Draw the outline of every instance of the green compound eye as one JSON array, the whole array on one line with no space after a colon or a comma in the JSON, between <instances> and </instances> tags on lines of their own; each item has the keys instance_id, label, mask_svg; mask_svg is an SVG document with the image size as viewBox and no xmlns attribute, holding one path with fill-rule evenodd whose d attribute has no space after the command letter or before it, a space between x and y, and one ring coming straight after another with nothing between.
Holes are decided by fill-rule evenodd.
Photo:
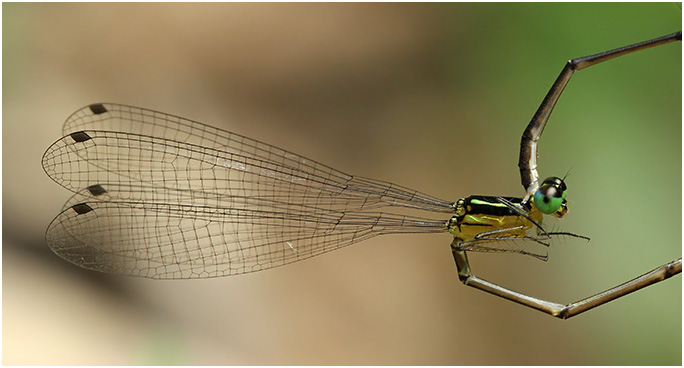
<instances>
[{"instance_id":1,"label":"green compound eye","mask_svg":"<svg viewBox=\"0 0 684 368\"><path fill-rule=\"evenodd\" d=\"M562 205L564 205L567 188L562 179L555 177L551 177L546 179L545 179L540 187L535 193L533 198L533 202L536 208L541 212L545 214L557 214L561 216L568 210ZM563 206L563 211L559 212L559 211Z\"/></svg>"},{"instance_id":2,"label":"green compound eye","mask_svg":"<svg viewBox=\"0 0 684 368\"><path fill-rule=\"evenodd\" d=\"M535 194L533 199L535 207L541 212L545 214L552 214L556 212L561 207L563 199L554 197L548 197L543 194L542 193L540 188Z\"/></svg>"}]
</instances>

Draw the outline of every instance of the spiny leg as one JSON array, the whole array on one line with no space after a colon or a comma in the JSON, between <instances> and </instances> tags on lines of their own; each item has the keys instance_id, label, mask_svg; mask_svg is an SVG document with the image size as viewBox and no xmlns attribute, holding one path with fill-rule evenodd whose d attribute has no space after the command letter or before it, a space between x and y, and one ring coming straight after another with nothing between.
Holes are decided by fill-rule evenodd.
<instances>
[{"instance_id":1,"label":"spiny leg","mask_svg":"<svg viewBox=\"0 0 684 368\"><path fill-rule=\"evenodd\" d=\"M540 260L547 261L549 257L545 254L541 254L521 249L511 249L483 246L484 244L493 243L499 243L502 241L513 241L517 240L534 242L548 248L549 244L544 241L550 239L550 237L542 237L538 238L526 235L520 236L519 231L525 228L522 226L501 229L497 229L477 234L473 240L465 241L459 240L458 245L459 250L466 251L491 252L510 252L533 257Z\"/></svg>"},{"instance_id":2,"label":"spiny leg","mask_svg":"<svg viewBox=\"0 0 684 368\"><path fill-rule=\"evenodd\" d=\"M502 197L498 196L497 195L496 199L503 204L515 212L519 215L525 218L533 224L541 233L546 234L546 230L529 215L528 212L523 209L521 205L516 205L510 201Z\"/></svg>"},{"instance_id":3,"label":"spiny leg","mask_svg":"<svg viewBox=\"0 0 684 368\"><path fill-rule=\"evenodd\" d=\"M524 236L524 238L534 241L546 246L550 245L541 240L547 240L551 238L551 236L566 236L573 237L589 241L589 237L568 232L549 232L542 226L533 219L525 209L503 197L497 196L496 199L503 204L522 217L523 217L529 221L537 228L537 233L541 236L535 237ZM504 238L493 237L492 235L500 234L509 232L514 233L522 228L522 226L516 226L518 227L513 227L488 231L476 235L475 239L505 240ZM460 245L463 246L464 242Z\"/></svg>"},{"instance_id":4,"label":"spiny leg","mask_svg":"<svg viewBox=\"0 0 684 368\"><path fill-rule=\"evenodd\" d=\"M536 298L505 288L478 277L473 274L470 268L466 252L459 247L459 239L455 239L451 246L453 255L458 271L459 279L463 284L543 312L562 319L566 319L624 296L658 282L665 280L682 271L682 258L666 264L640 276L615 287L589 297L564 305Z\"/></svg>"}]
</instances>

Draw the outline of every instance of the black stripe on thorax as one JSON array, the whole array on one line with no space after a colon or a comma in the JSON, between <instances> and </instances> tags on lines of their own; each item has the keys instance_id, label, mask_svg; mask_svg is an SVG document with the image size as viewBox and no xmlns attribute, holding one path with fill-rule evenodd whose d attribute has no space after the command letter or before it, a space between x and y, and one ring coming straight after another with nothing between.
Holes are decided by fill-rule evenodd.
<instances>
[{"instance_id":1,"label":"black stripe on thorax","mask_svg":"<svg viewBox=\"0 0 684 368\"><path fill-rule=\"evenodd\" d=\"M496 196L487 196L476 195L465 198L464 206L467 214L476 215L514 216L518 216L520 214L498 200ZM501 197L515 204L519 204L522 200L521 198L513 197Z\"/></svg>"}]
</instances>

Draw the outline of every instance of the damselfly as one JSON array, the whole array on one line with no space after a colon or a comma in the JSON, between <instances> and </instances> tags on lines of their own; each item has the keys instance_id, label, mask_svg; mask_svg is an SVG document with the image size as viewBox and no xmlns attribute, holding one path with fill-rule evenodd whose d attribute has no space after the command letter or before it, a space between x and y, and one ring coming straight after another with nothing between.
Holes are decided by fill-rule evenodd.
<instances>
[{"instance_id":1,"label":"damselfly","mask_svg":"<svg viewBox=\"0 0 684 368\"><path fill-rule=\"evenodd\" d=\"M572 233L547 231L541 222L544 214L562 218L567 212L566 185L562 178L550 177L539 184L537 169L537 143L552 110L574 71L642 49L682 39L678 33L568 62L522 135L519 165L525 197L471 196L452 203L388 182L348 175L320 163L255 140L197 122L156 111L109 103L92 104L77 111L64 122L63 137L48 148L42 159L43 168L54 181L75 193L46 230L47 245L60 257L83 268L110 273L162 279L208 278L248 273L296 262L380 235L406 233L450 232L454 239L451 245L460 280L465 284L565 319L681 272L681 258L626 283L586 299L566 305L548 302L512 291L472 275L466 252L514 252L546 260L546 253L533 250L533 246L547 247L552 238L562 236L589 239ZM427 212L435 217L417 216Z\"/></svg>"}]
</instances>

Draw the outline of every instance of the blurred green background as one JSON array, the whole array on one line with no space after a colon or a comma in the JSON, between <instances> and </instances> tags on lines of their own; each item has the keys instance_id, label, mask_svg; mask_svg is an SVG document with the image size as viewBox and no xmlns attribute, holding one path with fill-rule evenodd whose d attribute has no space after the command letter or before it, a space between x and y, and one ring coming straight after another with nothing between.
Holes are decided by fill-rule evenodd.
<instances>
[{"instance_id":1,"label":"blurred green background","mask_svg":"<svg viewBox=\"0 0 684 368\"><path fill-rule=\"evenodd\" d=\"M681 9L671 4L37 4L3 3L3 365L231 364L341 365L682 365L682 286L681 275L564 322L461 285L451 258L448 235L382 237L287 267L238 277L189 281L156 281L102 275L76 268L53 255L43 242L44 229L70 194L47 178L40 166L41 153L60 136L61 122L73 111L89 103L107 101L137 105L199 120L288 149L349 173L386 180L449 200L473 194L522 195L517 166L519 136L567 60L681 30ZM540 143L540 176L568 175L570 214L548 226L589 236L592 242L565 240L553 245L546 263L514 255L473 254L470 261L477 275L526 293L564 303L604 290L682 255L681 43L674 43L612 61L575 73L553 114Z\"/></svg>"}]
</instances>

